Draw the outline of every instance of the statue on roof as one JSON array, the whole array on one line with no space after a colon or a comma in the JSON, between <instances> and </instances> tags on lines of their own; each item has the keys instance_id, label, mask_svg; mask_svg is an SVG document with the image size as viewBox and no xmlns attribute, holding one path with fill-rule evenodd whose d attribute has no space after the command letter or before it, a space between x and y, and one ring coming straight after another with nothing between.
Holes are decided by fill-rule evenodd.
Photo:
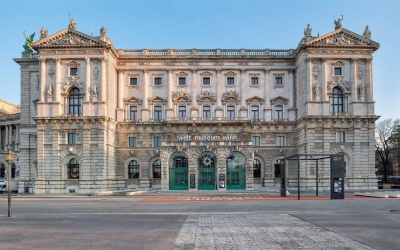
<instances>
[{"instance_id":1,"label":"statue on roof","mask_svg":"<svg viewBox=\"0 0 400 250\"><path fill-rule=\"evenodd\" d=\"M368 39L371 39L371 32L368 25L367 25L364 32L363 31L363 36Z\"/></svg>"},{"instance_id":2,"label":"statue on roof","mask_svg":"<svg viewBox=\"0 0 400 250\"><path fill-rule=\"evenodd\" d=\"M103 26L102 26L100 30L100 37L105 37L107 32L106 28Z\"/></svg>"},{"instance_id":3,"label":"statue on roof","mask_svg":"<svg viewBox=\"0 0 400 250\"><path fill-rule=\"evenodd\" d=\"M69 14L70 21L69 26L70 29L76 30L76 24L74 20L71 16L71 14Z\"/></svg>"},{"instance_id":4,"label":"statue on roof","mask_svg":"<svg viewBox=\"0 0 400 250\"><path fill-rule=\"evenodd\" d=\"M340 29L342 28L342 24L343 16L342 14L340 19L339 17L338 20L334 20L335 28L335 30Z\"/></svg>"},{"instance_id":5,"label":"statue on roof","mask_svg":"<svg viewBox=\"0 0 400 250\"><path fill-rule=\"evenodd\" d=\"M35 33L34 33L27 37L24 31L23 33L24 35L26 40L25 45L24 43L23 48L26 50L23 52L28 53L32 53L33 51L32 45Z\"/></svg>"},{"instance_id":6,"label":"statue on roof","mask_svg":"<svg viewBox=\"0 0 400 250\"><path fill-rule=\"evenodd\" d=\"M304 33L305 37L311 37L312 29L310 25L311 24L308 24L306 30L305 28Z\"/></svg>"},{"instance_id":7,"label":"statue on roof","mask_svg":"<svg viewBox=\"0 0 400 250\"><path fill-rule=\"evenodd\" d=\"M41 36L40 37L41 39L47 37L48 32L44 27L43 25L40 31Z\"/></svg>"}]
</instances>

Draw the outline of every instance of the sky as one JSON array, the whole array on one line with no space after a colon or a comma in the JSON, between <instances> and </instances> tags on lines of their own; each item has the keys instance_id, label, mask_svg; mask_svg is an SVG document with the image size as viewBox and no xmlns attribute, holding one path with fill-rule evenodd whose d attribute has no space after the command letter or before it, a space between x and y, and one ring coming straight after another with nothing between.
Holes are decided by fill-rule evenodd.
<instances>
[{"instance_id":1,"label":"sky","mask_svg":"<svg viewBox=\"0 0 400 250\"><path fill-rule=\"evenodd\" d=\"M0 0L0 30L1 34L0 59L0 99L16 104L20 104L20 67L11 59L21 57L25 40L23 32L29 35L35 32L35 42L40 36L39 30L44 26L50 35L68 27L70 12L77 25L77 31L98 36L102 24L107 30L107 34L116 49L164 49L168 48L181 49L214 49L218 48L227 49L295 49L304 35L304 30L310 23L313 36L322 35L334 31L334 21L344 15L343 27L360 35L368 24L374 41L380 43L381 47L374 53L373 65L375 112L380 117L379 121L389 118L400 119L400 76L395 76L400 68L400 51L397 47L400 40L400 1L396 0L338 0L332 1L310 0L180 0L116 0L112 1L96 0L56 0L46 1L42 0L28 1Z\"/></svg>"}]
</instances>

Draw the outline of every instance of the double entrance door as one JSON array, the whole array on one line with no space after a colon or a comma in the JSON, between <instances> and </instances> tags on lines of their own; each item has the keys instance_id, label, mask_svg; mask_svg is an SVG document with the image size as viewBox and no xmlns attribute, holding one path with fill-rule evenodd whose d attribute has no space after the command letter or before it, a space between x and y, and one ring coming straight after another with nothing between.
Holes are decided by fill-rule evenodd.
<instances>
[{"instance_id":1,"label":"double entrance door","mask_svg":"<svg viewBox=\"0 0 400 250\"><path fill-rule=\"evenodd\" d=\"M198 183L198 190L215 190L217 186L216 179L216 166L215 168L216 161L215 156L214 156L210 154L204 154L199 157L199 165L198 163L199 168Z\"/></svg>"}]
</instances>

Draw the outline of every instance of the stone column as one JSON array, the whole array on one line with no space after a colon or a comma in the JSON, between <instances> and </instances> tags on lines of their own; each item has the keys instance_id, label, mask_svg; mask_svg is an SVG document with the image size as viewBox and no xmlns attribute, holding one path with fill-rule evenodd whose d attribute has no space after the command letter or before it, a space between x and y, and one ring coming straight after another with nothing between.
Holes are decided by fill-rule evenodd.
<instances>
[{"instance_id":1,"label":"stone column","mask_svg":"<svg viewBox=\"0 0 400 250\"><path fill-rule=\"evenodd\" d=\"M312 66L312 58L308 58L306 59L307 67L307 78L306 83L308 84L307 87L307 101L313 100L312 99Z\"/></svg>"},{"instance_id":2,"label":"stone column","mask_svg":"<svg viewBox=\"0 0 400 250\"><path fill-rule=\"evenodd\" d=\"M198 78L197 73L197 69L194 69L193 67L192 72L192 97L190 113L191 111L191 117L197 117L198 115L197 105L197 101L196 96L198 91L198 87L197 78Z\"/></svg>"},{"instance_id":3,"label":"stone column","mask_svg":"<svg viewBox=\"0 0 400 250\"><path fill-rule=\"evenodd\" d=\"M3 151L2 145L3 147L4 145L2 143L2 135L1 137L2 133L2 126L0 126L0 147L1 145L0 150Z\"/></svg>"},{"instance_id":4,"label":"stone column","mask_svg":"<svg viewBox=\"0 0 400 250\"><path fill-rule=\"evenodd\" d=\"M365 68L366 66L365 73L366 71L365 82L365 91L366 101L372 101L373 99L373 84L372 65L372 58L367 58Z\"/></svg>"},{"instance_id":5,"label":"stone column","mask_svg":"<svg viewBox=\"0 0 400 250\"><path fill-rule=\"evenodd\" d=\"M148 69L142 69L143 71L144 84L143 89L143 97L142 112L142 116L141 116L143 121L148 121L149 117L148 100L148 88L150 87L149 84L148 73Z\"/></svg>"},{"instance_id":6,"label":"stone column","mask_svg":"<svg viewBox=\"0 0 400 250\"><path fill-rule=\"evenodd\" d=\"M173 88L173 69L168 69L168 82L167 99L167 105L166 114L167 118L172 118L173 116L173 102L172 98Z\"/></svg>"},{"instance_id":7,"label":"stone column","mask_svg":"<svg viewBox=\"0 0 400 250\"><path fill-rule=\"evenodd\" d=\"M294 69L290 69L288 70L289 82L288 86L289 90L289 107L287 108L293 108L294 106L294 84L293 79Z\"/></svg>"},{"instance_id":8,"label":"stone column","mask_svg":"<svg viewBox=\"0 0 400 250\"><path fill-rule=\"evenodd\" d=\"M217 118L221 118L223 114L223 110L221 104L222 91L222 87L225 81L221 80L221 70L219 69L216 70L217 85L216 98L216 102L215 117Z\"/></svg>"},{"instance_id":9,"label":"stone column","mask_svg":"<svg viewBox=\"0 0 400 250\"><path fill-rule=\"evenodd\" d=\"M106 69L106 60L107 59L103 58L101 60L101 78L102 76L101 83L101 101L104 102L106 101Z\"/></svg>"},{"instance_id":10,"label":"stone column","mask_svg":"<svg viewBox=\"0 0 400 250\"><path fill-rule=\"evenodd\" d=\"M91 64L90 58L85 58L86 62L86 78L85 87L86 85L85 96L84 101L89 101L89 99L91 92L91 80L90 76L91 68L90 62Z\"/></svg>"},{"instance_id":11,"label":"stone column","mask_svg":"<svg viewBox=\"0 0 400 250\"><path fill-rule=\"evenodd\" d=\"M19 139L19 125L16 125L16 135L15 140L16 146L16 150L19 150L19 148L18 148L20 144Z\"/></svg>"},{"instance_id":12,"label":"stone column","mask_svg":"<svg viewBox=\"0 0 400 250\"><path fill-rule=\"evenodd\" d=\"M124 70L120 69L119 71L118 69L118 99L117 118L117 122L123 122L124 120L124 109L123 105L124 93L125 84L124 83Z\"/></svg>"},{"instance_id":13,"label":"stone column","mask_svg":"<svg viewBox=\"0 0 400 250\"><path fill-rule=\"evenodd\" d=\"M351 61L351 70L350 74L351 90L352 101L361 100L359 94L357 90L358 84L356 75L357 69L357 62L358 58L352 58Z\"/></svg>"},{"instance_id":14,"label":"stone column","mask_svg":"<svg viewBox=\"0 0 400 250\"><path fill-rule=\"evenodd\" d=\"M46 76L46 59L42 58L39 59L41 68L40 83L40 101L44 102L45 100L45 94Z\"/></svg>"},{"instance_id":15,"label":"stone column","mask_svg":"<svg viewBox=\"0 0 400 250\"><path fill-rule=\"evenodd\" d=\"M246 106L246 82L244 74L245 74L245 69L241 69L239 74L238 75L238 79L240 83L240 117L244 118L248 117L248 110Z\"/></svg>"},{"instance_id":16,"label":"stone column","mask_svg":"<svg viewBox=\"0 0 400 250\"><path fill-rule=\"evenodd\" d=\"M321 61L322 61L321 70L321 99L322 101L326 101L330 99L327 99L327 64L327 58L322 58Z\"/></svg>"},{"instance_id":17,"label":"stone column","mask_svg":"<svg viewBox=\"0 0 400 250\"><path fill-rule=\"evenodd\" d=\"M53 100L56 102L59 102L60 98L60 94L61 80L61 62L60 58L54 58L54 59L56 66L56 72L55 74L56 80L54 88L54 96Z\"/></svg>"},{"instance_id":18,"label":"stone column","mask_svg":"<svg viewBox=\"0 0 400 250\"><path fill-rule=\"evenodd\" d=\"M267 121L271 121L271 117L270 108L271 110L270 103L270 85L269 76L270 70L266 68L265 70L264 68L264 95L265 99L264 106L264 119Z\"/></svg>"},{"instance_id":19,"label":"stone column","mask_svg":"<svg viewBox=\"0 0 400 250\"><path fill-rule=\"evenodd\" d=\"M9 142L9 126L8 125L4 126L6 127L6 130L5 137L6 135L5 140L5 145L9 146L7 145L11 144Z\"/></svg>"}]
</instances>

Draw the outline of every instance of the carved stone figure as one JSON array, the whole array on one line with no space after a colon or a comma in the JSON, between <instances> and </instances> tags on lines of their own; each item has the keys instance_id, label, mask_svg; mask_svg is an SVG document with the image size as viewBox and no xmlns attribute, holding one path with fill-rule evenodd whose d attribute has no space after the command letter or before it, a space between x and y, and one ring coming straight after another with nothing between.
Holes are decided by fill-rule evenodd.
<instances>
[{"instance_id":1,"label":"carved stone figure","mask_svg":"<svg viewBox=\"0 0 400 250\"><path fill-rule=\"evenodd\" d=\"M340 19L339 17L338 20L334 20L335 28L335 30L340 29L342 28L342 24L343 16L342 14Z\"/></svg>"},{"instance_id":2,"label":"carved stone figure","mask_svg":"<svg viewBox=\"0 0 400 250\"><path fill-rule=\"evenodd\" d=\"M41 36L40 37L41 39L47 37L48 32L44 27L43 25L40 31Z\"/></svg>"},{"instance_id":3,"label":"carved stone figure","mask_svg":"<svg viewBox=\"0 0 400 250\"><path fill-rule=\"evenodd\" d=\"M316 83L313 88L314 100L316 97L320 97L321 87L319 83Z\"/></svg>"},{"instance_id":4,"label":"carved stone figure","mask_svg":"<svg viewBox=\"0 0 400 250\"><path fill-rule=\"evenodd\" d=\"M50 98L52 95L53 89L52 88L52 84L50 84L48 88L47 96L48 95Z\"/></svg>"},{"instance_id":5,"label":"carved stone figure","mask_svg":"<svg viewBox=\"0 0 400 250\"><path fill-rule=\"evenodd\" d=\"M364 96L365 94L365 84L364 83L360 83L359 86L359 87L358 91L360 96Z\"/></svg>"},{"instance_id":6,"label":"carved stone figure","mask_svg":"<svg viewBox=\"0 0 400 250\"><path fill-rule=\"evenodd\" d=\"M99 74L99 67L97 66L95 66L93 70L93 75L95 80L98 80Z\"/></svg>"},{"instance_id":7,"label":"carved stone figure","mask_svg":"<svg viewBox=\"0 0 400 250\"><path fill-rule=\"evenodd\" d=\"M305 37L310 37L312 32L312 28L311 28L310 24L308 24L306 30L305 28L304 33Z\"/></svg>"},{"instance_id":8,"label":"carved stone figure","mask_svg":"<svg viewBox=\"0 0 400 250\"><path fill-rule=\"evenodd\" d=\"M34 33L27 37L24 31L23 33L24 35L26 40L24 46L23 44L23 48L26 50L23 52L28 53L32 53L33 51L32 45L35 33Z\"/></svg>"},{"instance_id":9,"label":"carved stone figure","mask_svg":"<svg viewBox=\"0 0 400 250\"><path fill-rule=\"evenodd\" d=\"M368 39L371 39L371 32L368 25L367 25L363 33L363 36Z\"/></svg>"},{"instance_id":10,"label":"carved stone figure","mask_svg":"<svg viewBox=\"0 0 400 250\"><path fill-rule=\"evenodd\" d=\"M93 95L96 96L98 95L98 87L96 83L94 86L93 84Z\"/></svg>"},{"instance_id":11,"label":"carved stone figure","mask_svg":"<svg viewBox=\"0 0 400 250\"><path fill-rule=\"evenodd\" d=\"M69 27L71 29L76 30L76 24L74 20L71 15L70 13L69 16L70 20Z\"/></svg>"}]
</instances>

